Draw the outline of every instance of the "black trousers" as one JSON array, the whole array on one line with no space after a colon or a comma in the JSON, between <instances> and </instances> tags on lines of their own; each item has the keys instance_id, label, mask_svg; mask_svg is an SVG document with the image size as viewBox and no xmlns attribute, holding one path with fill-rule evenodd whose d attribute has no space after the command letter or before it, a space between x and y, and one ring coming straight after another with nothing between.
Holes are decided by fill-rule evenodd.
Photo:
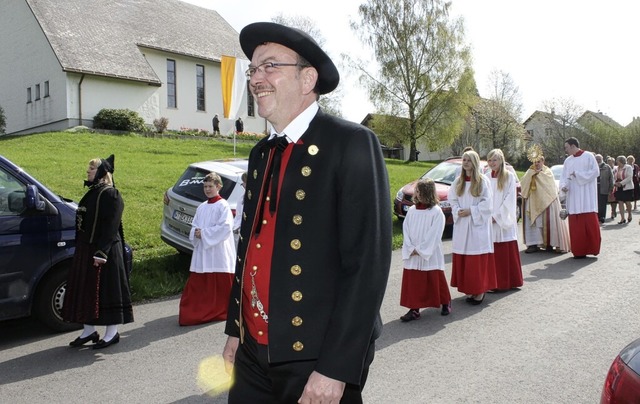
<instances>
[{"instance_id":1,"label":"black trousers","mask_svg":"<svg viewBox=\"0 0 640 404\"><path fill-rule=\"evenodd\" d=\"M600 220L604 220L606 217L606 213L608 202L608 194L603 194L599 193L598 196L598 216Z\"/></svg>"},{"instance_id":2,"label":"black trousers","mask_svg":"<svg viewBox=\"0 0 640 404\"><path fill-rule=\"evenodd\" d=\"M298 361L273 364L268 363L268 355L267 346L259 344L247 333L243 344L240 344L236 354L233 373L234 382L229 391L228 404L244 404L248 403L275 404L297 403L310 375L315 370L316 360ZM364 386L376 347L372 341L368 351L360 386L347 383L340 403L349 404L362 404L361 390Z\"/></svg>"}]
</instances>

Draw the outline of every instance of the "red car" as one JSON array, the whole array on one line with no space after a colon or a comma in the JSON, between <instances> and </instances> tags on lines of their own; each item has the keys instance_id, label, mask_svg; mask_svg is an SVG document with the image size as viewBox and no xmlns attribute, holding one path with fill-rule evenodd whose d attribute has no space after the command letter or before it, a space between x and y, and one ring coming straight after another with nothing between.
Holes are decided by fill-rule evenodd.
<instances>
[{"instance_id":1,"label":"red car","mask_svg":"<svg viewBox=\"0 0 640 404\"><path fill-rule=\"evenodd\" d=\"M606 377L601 397L601 404L628 403L640 403L640 339L637 339L623 349L613 362Z\"/></svg>"},{"instance_id":2,"label":"red car","mask_svg":"<svg viewBox=\"0 0 640 404\"><path fill-rule=\"evenodd\" d=\"M453 219L451 213L451 206L447 200L448 196L448 192L452 183L462 168L462 157L451 157L441 162L421 176L420 178L405 185L399 190L394 201L394 214L399 218L404 218L409 207L413 205L412 199L416 182L421 179L430 178L435 182L437 195L440 201L440 206L445 214L446 224L453 225ZM518 179L517 191L518 197L518 217L520 217L521 196L520 195L520 184ZM487 162L481 159L481 170L484 172L487 166ZM509 169L513 170L510 165L507 165Z\"/></svg>"}]
</instances>

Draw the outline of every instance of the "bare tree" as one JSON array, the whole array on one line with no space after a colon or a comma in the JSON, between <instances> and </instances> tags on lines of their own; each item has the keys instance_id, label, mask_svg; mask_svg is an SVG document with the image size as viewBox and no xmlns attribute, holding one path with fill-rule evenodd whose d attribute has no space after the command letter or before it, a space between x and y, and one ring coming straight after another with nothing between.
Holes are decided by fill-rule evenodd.
<instances>
[{"instance_id":1,"label":"bare tree","mask_svg":"<svg viewBox=\"0 0 640 404\"><path fill-rule=\"evenodd\" d=\"M371 100L381 114L402 117L408 120L407 131L400 136L410 144L409 161L415 154L417 141L424 142L430 149L438 149L450 145L459 134L464 123L464 116L468 111L467 104L469 76L464 74L469 65L469 49L464 43L464 31L461 19L451 19L449 15L450 3L439 0L370 0L359 7L360 22L351 22L352 30L358 35L364 44L372 49L375 56L377 71L372 71L371 65L362 61L355 61L347 55L343 56L359 74L361 82L367 86Z\"/></svg>"},{"instance_id":2,"label":"bare tree","mask_svg":"<svg viewBox=\"0 0 640 404\"><path fill-rule=\"evenodd\" d=\"M320 47L324 49L324 45L326 41L320 30L318 29L314 20L306 16L292 15L294 16L286 16L282 13L272 18L273 22L302 30L308 34L317 42ZM324 94L319 98L318 103L323 111L333 115L342 117L341 107L343 95L343 85L341 83L335 90L328 94Z\"/></svg>"},{"instance_id":3,"label":"bare tree","mask_svg":"<svg viewBox=\"0 0 640 404\"><path fill-rule=\"evenodd\" d=\"M518 88L509 74L498 70L494 70L490 73L488 85L488 97L480 101L476 108L479 128L486 145L491 148L501 148L508 160L518 159L523 150L521 146L522 142L523 128L520 122L522 111L522 103Z\"/></svg>"},{"instance_id":4,"label":"bare tree","mask_svg":"<svg viewBox=\"0 0 640 404\"><path fill-rule=\"evenodd\" d=\"M579 128L577 121L583 110L572 98L555 98L543 101L542 105L543 111L547 113L546 117L545 134L544 138L539 140L546 156L553 156L552 159L565 154L564 149L564 143L567 138L574 136L579 137L583 133Z\"/></svg>"}]
</instances>

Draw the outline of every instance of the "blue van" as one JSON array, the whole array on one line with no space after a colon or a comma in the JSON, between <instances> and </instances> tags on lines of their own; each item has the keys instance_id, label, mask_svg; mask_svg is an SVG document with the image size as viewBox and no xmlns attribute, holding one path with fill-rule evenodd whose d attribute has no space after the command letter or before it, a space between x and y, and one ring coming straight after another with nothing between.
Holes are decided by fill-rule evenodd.
<instances>
[{"instance_id":1,"label":"blue van","mask_svg":"<svg viewBox=\"0 0 640 404\"><path fill-rule=\"evenodd\" d=\"M54 193L8 159L0 155L0 321L34 315L43 323L55 331L65 331L78 328L77 324L67 323L62 320L61 311L64 299L68 269L70 268L75 248L75 220L77 204ZM131 247L125 246L125 258L130 266L132 260Z\"/></svg>"}]
</instances>

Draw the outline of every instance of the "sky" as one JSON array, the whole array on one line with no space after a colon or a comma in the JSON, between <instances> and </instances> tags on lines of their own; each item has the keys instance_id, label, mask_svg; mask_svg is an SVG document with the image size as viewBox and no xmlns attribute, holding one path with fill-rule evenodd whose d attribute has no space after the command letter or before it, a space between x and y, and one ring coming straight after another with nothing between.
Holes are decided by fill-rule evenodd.
<instances>
[{"instance_id":1,"label":"sky","mask_svg":"<svg viewBox=\"0 0 640 404\"><path fill-rule=\"evenodd\" d=\"M476 83L481 96L488 96L488 79L493 69L509 74L517 87L523 106L522 122L537 110L542 110L543 102L555 99L570 99L583 110L602 112L626 127L636 115L640 118L640 53L638 49L638 17L640 13L640 2L629 0L539 0L526 2L514 0L452 0L452 17L464 19L466 43L471 47ZM286 17L306 16L313 20L325 39L324 49L338 65L343 85L342 113L345 118L358 122L375 109L368 99L367 93L357 83L356 78L339 65L339 56L344 53L365 58L372 58L349 26L350 21L359 21L358 7L365 0L326 0L315 2L295 0L279 0L272 2L261 0L182 0L202 7L215 10L238 32L251 22L268 21L281 14Z\"/></svg>"}]
</instances>

